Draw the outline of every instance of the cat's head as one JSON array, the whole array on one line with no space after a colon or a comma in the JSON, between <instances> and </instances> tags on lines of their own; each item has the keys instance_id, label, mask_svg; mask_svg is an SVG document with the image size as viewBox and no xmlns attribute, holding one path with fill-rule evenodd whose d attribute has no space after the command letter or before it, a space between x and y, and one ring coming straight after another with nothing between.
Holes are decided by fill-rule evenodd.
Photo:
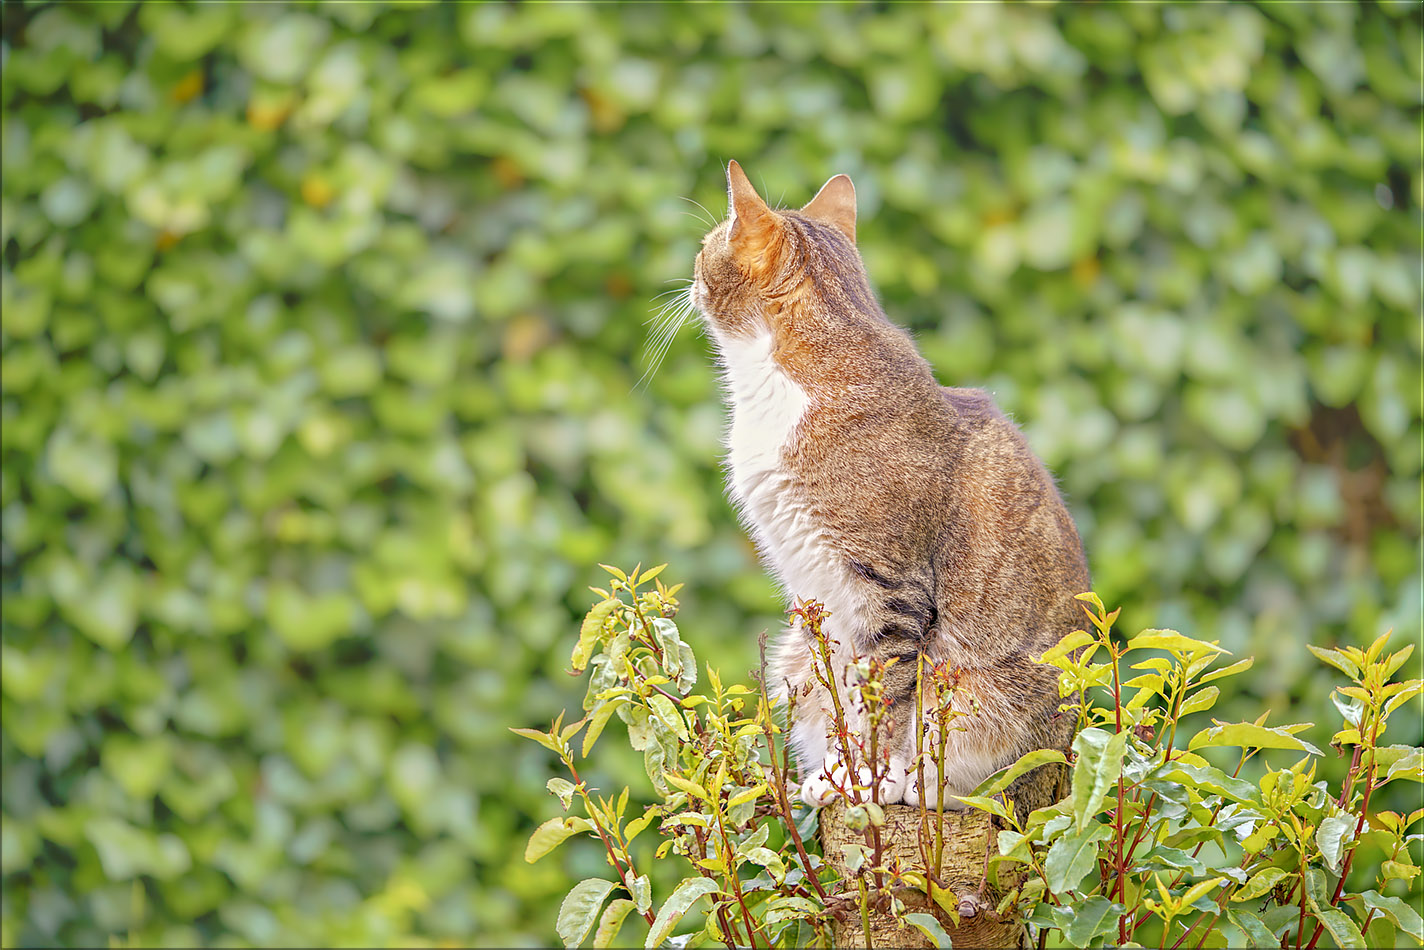
<instances>
[{"instance_id":1,"label":"cat's head","mask_svg":"<svg viewBox=\"0 0 1424 950\"><path fill-rule=\"evenodd\" d=\"M856 207L854 185L845 174L833 176L801 210L772 210L760 197L737 162L731 160L727 169L729 216L705 236L695 262L690 298L719 338L737 338L761 331L788 307L811 313L877 311L855 243Z\"/></svg>"}]
</instances>

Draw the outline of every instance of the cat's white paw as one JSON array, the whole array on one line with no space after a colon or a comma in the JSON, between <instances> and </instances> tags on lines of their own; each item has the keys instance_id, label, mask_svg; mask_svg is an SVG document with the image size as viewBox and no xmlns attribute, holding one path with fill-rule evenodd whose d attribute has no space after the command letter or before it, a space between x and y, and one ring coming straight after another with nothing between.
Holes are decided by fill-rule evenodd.
<instances>
[{"instance_id":1,"label":"cat's white paw","mask_svg":"<svg viewBox=\"0 0 1424 950\"><path fill-rule=\"evenodd\" d=\"M812 807L823 807L837 794L838 789L850 789L852 780L848 769L839 757L833 756L826 759L821 770L807 779L801 786L800 794L803 801ZM907 790L913 780L902 767L892 763L887 774L881 777L879 792L879 800L882 805L894 804L906 800ZM869 797L872 775L868 767L862 766L855 771L854 783Z\"/></svg>"},{"instance_id":2,"label":"cat's white paw","mask_svg":"<svg viewBox=\"0 0 1424 950\"><path fill-rule=\"evenodd\" d=\"M914 775L910 775L903 796L904 804L911 806L918 806L921 801L919 790ZM944 810L949 811L957 811L962 810L966 807L964 803L954 796L954 792L947 788L944 795ZM937 806L938 790L932 787L927 790L925 805L932 808Z\"/></svg>"}]
</instances>

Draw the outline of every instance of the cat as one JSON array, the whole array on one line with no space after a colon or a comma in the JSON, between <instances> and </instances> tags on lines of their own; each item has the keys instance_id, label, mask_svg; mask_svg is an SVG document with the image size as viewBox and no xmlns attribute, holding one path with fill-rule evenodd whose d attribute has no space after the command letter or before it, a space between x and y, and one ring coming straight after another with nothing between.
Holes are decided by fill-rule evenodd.
<instances>
[{"instance_id":1,"label":"cat","mask_svg":"<svg viewBox=\"0 0 1424 950\"><path fill-rule=\"evenodd\" d=\"M914 781L916 660L946 661L959 671L956 707L967 713L949 734L944 779L948 795L967 795L985 778L1034 748L1067 748L1073 718L1060 714L1056 671L1033 660L1082 624L1075 594L1091 588L1082 543L1052 478L1019 432L982 390L941 387L907 332L889 321L876 300L855 242L856 197L850 178L836 174L800 211L767 207L735 160L727 165L729 216L704 237L688 294L718 348L731 412L727 474L729 492L762 555L791 598L822 601L840 684L851 655L901 658L887 682L893 693L890 767L879 788L879 802L917 804L922 796ZM799 623L781 631L768 659L768 688L781 699L800 693L789 733L801 775L801 798L814 807L829 801L835 783L867 780L863 763L843 763L830 750L829 695L813 681L809 637ZM851 702L845 710L852 731L865 735L865 715ZM927 762L924 789L939 787L934 765Z\"/></svg>"}]
</instances>

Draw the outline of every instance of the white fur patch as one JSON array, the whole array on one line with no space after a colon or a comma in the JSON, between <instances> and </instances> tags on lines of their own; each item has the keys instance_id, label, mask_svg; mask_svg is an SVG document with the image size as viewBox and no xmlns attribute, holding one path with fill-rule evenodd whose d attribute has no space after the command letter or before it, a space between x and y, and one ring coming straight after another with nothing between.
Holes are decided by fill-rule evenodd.
<instances>
[{"instance_id":1,"label":"white fur patch","mask_svg":"<svg viewBox=\"0 0 1424 950\"><path fill-rule=\"evenodd\" d=\"M733 493L740 504L751 505L769 478L775 479L781 472L781 452L791 441L809 402L806 393L776 362L772 354L774 343L770 331L762 331L750 338L724 337L720 341L732 411L732 423L728 436L729 458ZM757 511L747 511L757 521Z\"/></svg>"},{"instance_id":2,"label":"white fur patch","mask_svg":"<svg viewBox=\"0 0 1424 950\"><path fill-rule=\"evenodd\" d=\"M718 335L732 415L728 441L729 480L732 498L789 598L821 600L830 614L824 628L833 641L838 641L837 666L846 662L865 609L864 597L849 573L844 555L836 550L783 461L783 451L798 438L798 427L811 402L806 392L774 361L772 333L765 331L741 339ZM772 650L768 685L773 694L785 698L785 680L798 687L811 677L805 642L801 631L789 628L779 636ZM791 739L802 766L812 771L828 757L827 719L804 707L791 729Z\"/></svg>"}]
</instances>

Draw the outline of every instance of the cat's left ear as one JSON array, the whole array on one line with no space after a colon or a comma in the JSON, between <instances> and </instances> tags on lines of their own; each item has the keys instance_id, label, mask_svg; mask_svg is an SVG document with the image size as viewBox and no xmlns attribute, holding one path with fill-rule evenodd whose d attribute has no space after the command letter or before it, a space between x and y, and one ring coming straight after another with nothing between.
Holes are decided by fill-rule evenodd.
<instances>
[{"instance_id":1,"label":"cat's left ear","mask_svg":"<svg viewBox=\"0 0 1424 950\"><path fill-rule=\"evenodd\" d=\"M750 247L764 245L775 224L776 216L757 193L738 162L733 160L728 163L727 169L730 225L727 234L730 242Z\"/></svg>"},{"instance_id":2,"label":"cat's left ear","mask_svg":"<svg viewBox=\"0 0 1424 950\"><path fill-rule=\"evenodd\" d=\"M838 174L827 181L814 198L801 209L802 214L837 228L854 244L855 240L856 206L855 190L850 178L844 174Z\"/></svg>"}]
</instances>

